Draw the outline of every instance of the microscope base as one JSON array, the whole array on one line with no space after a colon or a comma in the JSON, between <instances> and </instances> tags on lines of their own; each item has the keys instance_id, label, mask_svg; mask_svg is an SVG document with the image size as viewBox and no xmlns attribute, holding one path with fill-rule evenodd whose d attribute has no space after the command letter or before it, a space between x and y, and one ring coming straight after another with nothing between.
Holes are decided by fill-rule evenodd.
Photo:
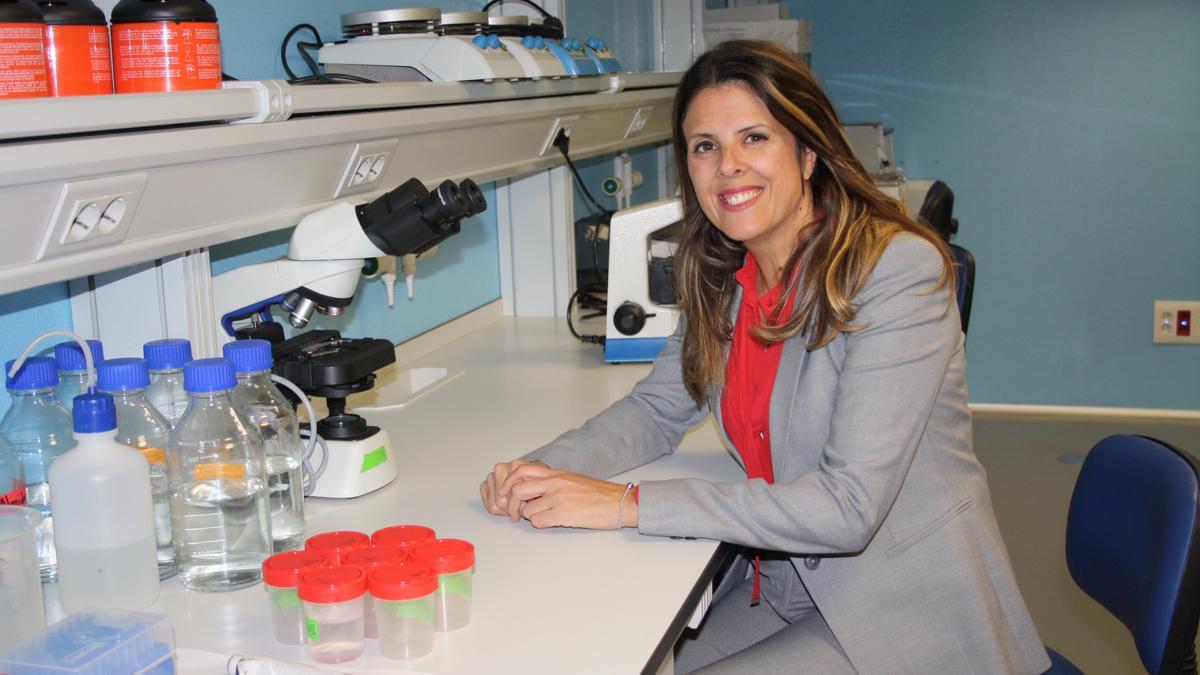
<instances>
[{"instance_id":1,"label":"microscope base","mask_svg":"<svg viewBox=\"0 0 1200 675\"><path fill-rule=\"evenodd\" d=\"M642 337L621 338L607 337L605 344L605 362L612 363L652 362L666 344L666 337Z\"/></svg>"},{"instance_id":2,"label":"microscope base","mask_svg":"<svg viewBox=\"0 0 1200 675\"><path fill-rule=\"evenodd\" d=\"M377 433L357 441L326 441L329 453L329 460L311 496L334 498L354 498L381 488L396 478L399 472L399 464L385 430L381 429ZM321 449L318 444L311 461L313 468L319 466Z\"/></svg>"}]
</instances>

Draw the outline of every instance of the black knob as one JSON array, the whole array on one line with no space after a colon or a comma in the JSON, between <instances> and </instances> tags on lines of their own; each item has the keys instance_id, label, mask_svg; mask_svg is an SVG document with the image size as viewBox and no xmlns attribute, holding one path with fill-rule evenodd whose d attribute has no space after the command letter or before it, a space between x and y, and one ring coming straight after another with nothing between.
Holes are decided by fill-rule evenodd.
<instances>
[{"instance_id":1,"label":"black knob","mask_svg":"<svg viewBox=\"0 0 1200 675\"><path fill-rule=\"evenodd\" d=\"M647 316L643 308L639 304L628 301L623 303L615 310L613 318L615 326L620 333L624 335L631 336L640 332L645 325Z\"/></svg>"}]
</instances>

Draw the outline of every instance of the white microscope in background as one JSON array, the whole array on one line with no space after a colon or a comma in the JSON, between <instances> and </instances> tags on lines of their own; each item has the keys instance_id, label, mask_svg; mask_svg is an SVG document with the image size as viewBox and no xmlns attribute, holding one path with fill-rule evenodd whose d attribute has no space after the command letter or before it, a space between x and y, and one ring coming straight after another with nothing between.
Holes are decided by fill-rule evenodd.
<instances>
[{"instance_id":1,"label":"white microscope in background","mask_svg":"<svg viewBox=\"0 0 1200 675\"><path fill-rule=\"evenodd\" d=\"M610 363L652 361L665 345L666 338L674 332L679 315L673 277L673 256L678 244L665 234L671 226L683 220L682 202L677 198L654 202L619 211L613 215L609 225L605 361Z\"/></svg>"},{"instance_id":2,"label":"white microscope in background","mask_svg":"<svg viewBox=\"0 0 1200 675\"><path fill-rule=\"evenodd\" d=\"M273 320L269 309L276 304L290 311L289 324L304 329L315 311L330 316L341 315L354 298L365 258L420 255L461 230L461 220L484 211L488 206L478 186L469 179L457 184L447 179L431 192L415 177L370 203L355 205L342 200L305 216L293 231L286 257L234 269L213 278L215 311L226 333L235 338L261 338L273 342L274 373L293 382L308 395L326 398L329 415L311 425L328 448L320 463L325 465L311 496L348 498L362 495L386 485L398 475L399 465L384 429L369 425L361 416L346 412L346 397L373 387L376 371L396 361L392 342L373 338L345 338L333 330L309 331L285 340L282 326Z\"/></svg>"}]
</instances>

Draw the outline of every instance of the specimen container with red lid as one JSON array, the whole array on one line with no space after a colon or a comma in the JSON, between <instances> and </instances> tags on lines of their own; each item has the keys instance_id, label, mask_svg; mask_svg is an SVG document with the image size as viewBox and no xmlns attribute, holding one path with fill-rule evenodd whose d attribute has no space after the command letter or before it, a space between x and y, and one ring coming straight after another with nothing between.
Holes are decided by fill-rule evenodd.
<instances>
[{"instance_id":1,"label":"specimen container with red lid","mask_svg":"<svg viewBox=\"0 0 1200 675\"><path fill-rule=\"evenodd\" d=\"M416 546L410 554L412 560L426 564L438 574L439 587L435 597L435 629L441 631L448 631L463 627L469 623L475 555L474 546L466 541L454 539L440 539Z\"/></svg>"},{"instance_id":2,"label":"specimen container with red lid","mask_svg":"<svg viewBox=\"0 0 1200 675\"><path fill-rule=\"evenodd\" d=\"M350 565L335 565L302 571L298 585L298 595L302 602L310 656L321 663L339 663L357 658L363 653L364 629L364 598L367 591L367 577L362 568Z\"/></svg>"},{"instance_id":3,"label":"specimen container with red lid","mask_svg":"<svg viewBox=\"0 0 1200 675\"><path fill-rule=\"evenodd\" d=\"M434 643L435 598L438 587L438 574L422 563L409 561L377 569L368 574L368 582L378 621L380 651L385 657L399 659L419 658L432 651Z\"/></svg>"},{"instance_id":4,"label":"specimen container with red lid","mask_svg":"<svg viewBox=\"0 0 1200 675\"><path fill-rule=\"evenodd\" d=\"M270 601L276 639L281 643L295 645L303 644L305 637L305 624L300 600L297 593L298 580L302 572L312 568L329 566L326 555L314 551L296 550L273 555L265 560L262 565L264 586Z\"/></svg>"}]
</instances>

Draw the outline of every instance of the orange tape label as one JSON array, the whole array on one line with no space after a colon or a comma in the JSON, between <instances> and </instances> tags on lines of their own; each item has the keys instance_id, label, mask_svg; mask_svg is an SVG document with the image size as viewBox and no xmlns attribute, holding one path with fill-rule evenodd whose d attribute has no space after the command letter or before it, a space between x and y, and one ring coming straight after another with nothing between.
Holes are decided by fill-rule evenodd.
<instances>
[{"instance_id":1,"label":"orange tape label","mask_svg":"<svg viewBox=\"0 0 1200 675\"><path fill-rule=\"evenodd\" d=\"M199 481L217 479L235 479L244 477L245 473L245 467L239 464L219 463L203 463L195 465L194 474L194 480Z\"/></svg>"}]
</instances>

